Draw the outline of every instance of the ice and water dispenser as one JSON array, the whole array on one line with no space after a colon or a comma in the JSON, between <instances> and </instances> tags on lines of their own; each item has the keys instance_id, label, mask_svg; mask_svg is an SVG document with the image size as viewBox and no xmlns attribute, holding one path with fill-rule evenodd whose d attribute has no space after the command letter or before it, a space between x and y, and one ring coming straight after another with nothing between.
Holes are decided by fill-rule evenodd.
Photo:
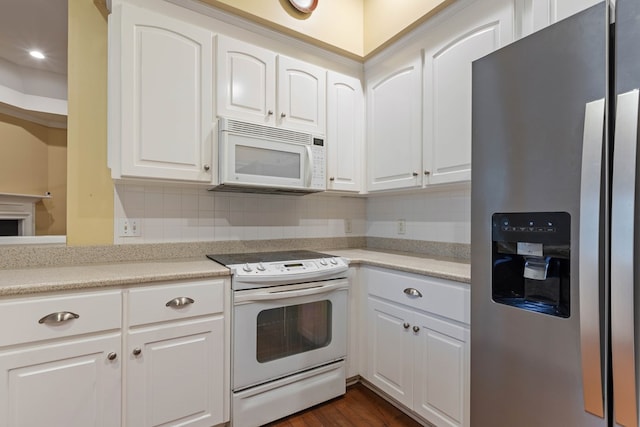
<instances>
[{"instance_id":1,"label":"ice and water dispenser","mask_svg":"<svg viewBox=\"0 0 640 427\"><path fill-rule=\"evenodd\" d=\"M492 217L492 298L495 302L512 306L522 309L566 318L570 316L570 248L571 218L567 212L535 212L533 213L495 213Z\"/></svg>"}]
</instances>

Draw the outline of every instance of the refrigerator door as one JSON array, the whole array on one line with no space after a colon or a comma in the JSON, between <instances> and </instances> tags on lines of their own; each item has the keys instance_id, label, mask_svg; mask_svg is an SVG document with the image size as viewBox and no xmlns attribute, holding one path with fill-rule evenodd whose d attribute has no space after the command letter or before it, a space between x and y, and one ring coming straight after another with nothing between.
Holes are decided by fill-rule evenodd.
<instances>
[{"instance_id":1,"label":"refrigerator door","mask_svg":"<svg viewBox=\"0 0 640 427\"><path fill-rule=\"evenodd\" d=\"M603 412L607 406L602 386L608 382L598 356L592 359L584 376L581 352L581 318L586 317L585 325L595 325L596 335L592 340L603 355L601 334L604 304L600 302L603 277L597 277L595 302L590 309L581 307L578 245L581 220L580 204L583 139L585 131L585 105L606 97L606 12L602 3L519 41L475 62L473 66L472 226L471 359L471 425L476 427L501 426L536 427L607 426ZM567 213L570 218L570 245L567 296L571 302L568 317L555 316L495 302L492 296L493 269L504 265L493 265L492 253L498 249L492 239L493 219L495 213L541 213ZM546 246L518 240L518 250L528 254L526 262L545 260ZM511 281L522 281L522 274L517 269L509 271ZM597 405L585 408L585 391ZM595 196L592 211L600 209L600 197ZM603 256L595 255L595 260L600 263ZM552 226L542 231L555 232ZM514 227L506 224L507 233Z\"/></svg>"},{"instance_id":2,"label":"refrigerator door","mask_svg":"<svg viewBox=\"0 0 640 427\"><path fill-rule=\"evenodd\" d=\"M637 191L638 185L637 160L638 130L638 90L640 86L640 56L638 48L640 44L640 2L636 0L616 0L615 5L615 61L615 91L616 107L615 130L613 145L612 218L611 245L611 340L614 411L615 425L638 426L638 376L640 372L638 344L640 293L637 289L639 276L638 255L640 236L637 217L639 211Z\"/></svg>"}]
</instances>

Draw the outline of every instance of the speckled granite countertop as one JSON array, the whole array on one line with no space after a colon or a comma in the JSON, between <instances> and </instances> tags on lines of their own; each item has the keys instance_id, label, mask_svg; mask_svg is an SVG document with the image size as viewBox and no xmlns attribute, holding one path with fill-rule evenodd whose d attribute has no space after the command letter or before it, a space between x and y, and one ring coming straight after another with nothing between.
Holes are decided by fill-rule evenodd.
<instances>
[{"instance_id":1,"label":"speckled granite countertop","mask_svg":"<svg viewBox=\"0 0 640 427\"><path fill-rule=\"evenodd\" d=\"M468 261L462 261L450 258L438 257L410 253L384 251L365 249L340 249L338 250L325 250L322 252L350 259L352 265L367 265L388 268L406 272L419 274L466 283L470 283L470 265Z\"/></svg>"},{"instance_id":2,"label":"speckled granite countertop","mask_svg":"<svg viewBox=\"0 0 640 427\"><path fill-rule=\"evenodd\" d=\"M0 270L0 296L19 295L68 290L76 290L88 288L100 288L172 280L195 279L230 275L228 269L203 257L199 259L177 259L124 263L98 264L88 264L76 266L48 267L24 269L10 269Z\"/></svg>"},{"instance_id":3,"label":"speckled granite countertop","mask_svg":"<svg viewBox=\"0 0 640 427\"><path fill-rule=\"evenodd\" d=\"M0 296L22 295L69 290L91 289L166 281L226 276L230 273L226 268L203 257L202 258L161 260L124 263L86 264L75 266L47 267L0 270ZM324 249L323 252L351 259L351 265L371 265L467 283L470 283L470 265L466 262L423 255L362 249L344 249L330 250Z\"/></svg>"}]
</instances>

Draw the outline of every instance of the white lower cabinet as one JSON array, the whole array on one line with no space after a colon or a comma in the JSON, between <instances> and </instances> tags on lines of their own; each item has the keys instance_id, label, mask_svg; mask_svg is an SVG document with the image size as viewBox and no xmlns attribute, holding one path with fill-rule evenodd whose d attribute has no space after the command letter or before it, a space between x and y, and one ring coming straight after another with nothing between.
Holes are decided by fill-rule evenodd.
<instances>
[{"instance_id":1,"label":"white lower cabinet","mask_svg":"<svg viewBox=\"0 0 640 427\"><path fill-rule=\"evenodd\" d=\"M368 289L367 306L367 360L364 378L392 398L435 426L469 426L469 375L470 371L469 334L469 286L459 283L377 268L362 268L361 279Z\"/></svg>"},{"instance_id":2,"label":"white lower cabinet","mask_svg":"<svg viewBox=\"0 0 640 427\"><path fill-rule=\"evenodd\" d=\"M226 304L228 280L207 280L177 283L133 289L128 292L127 299L129 326L126 337L125 380L126 397L125 402L126 425L132 427L147 427L173 425L196 427L206 427L228 422L229 376L229 362L226 319L224 313Z\"/></svg>"},{"instance_id":3,"label":"white lower cabinet","mask_svg":"<svg viewBox=\"0 0 640 427\"><path fill-rule=\"evenodd\" d=\"M226 314L229 309L229 278L158 283L148 286L97 292L72 292L29 297L0 299L0 324L7 325L0 336L0 427L31 427L54 426L79 427L136 427L171 426L208 427L229 422L230 330Z\"/></svg>"},{"instance_id":4,"label":"white lower cabinet","mask_svg":"<svg viewBox=\"0 0 640 427\"><path fill-rule=\"evenodd\" d=\"M127 407L127 426L157 426L166 425L197 426L210 426L224 422L224 399L224 348L222 344L224 337L224 317L219 317L172 325L154 326L129 333L127 337L127 369L126 373Z\"/></svg>"},{"instance_id":5,"label":"white lower cabinet","mask_svg":"<svg viewBox=\"0 0 640 427\"><path fill-rule=\"evenodd\" d=\"M5 326L0 344L0 425L7 427L27 427L58 426L81 427L87 426L106 427L121 426L121 331L120 292L107 292L43 297L7 299L0 302L0 321Z\"/></svg>"},{"instance_id":6,"label":"white lower cabinet","mask_svg":"<svg viewBox=\"0 0 640 427\"><path fill-rule=\"evenodd\" d=\"M116 427L120 425L120 388L121 364L119 358L121 337L119 333L101 336L35 346L0 353L0 425L8 427L83 426Z\"/></svg>"}]
</instances>

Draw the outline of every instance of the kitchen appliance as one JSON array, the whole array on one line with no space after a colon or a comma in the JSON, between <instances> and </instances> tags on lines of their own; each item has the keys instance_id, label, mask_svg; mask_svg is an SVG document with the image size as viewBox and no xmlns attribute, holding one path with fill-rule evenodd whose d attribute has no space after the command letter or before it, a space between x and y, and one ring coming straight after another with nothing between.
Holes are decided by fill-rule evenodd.
<instances>
[{"instance_id":1,"label":"kitchen appliance","mask_svg":"<svg viewBox=\"0 0 640 427\"><path fill-rule=\"evenodd\" d=\"M245 427L262 425L345 393L346 377L344 362L346 351L348 284L347 278L348 264L344 259L316 252L298 251L208 255L212 259L228 267L232 273L233 305L232 328L232 421L234 425Z\"/></svg>"},{"instance_id":2,"label":"kitchen appliance","mask_svg":"<svg viewBox=\"0 0 640 427\"><path fill-rule=\"evenodd\" d=\"M323 138L306 133L251 123L225 118L219 118L219 185L210 189L216 191L268 193L302 195L326 190L326 149Z\"/></svg>"},{"instance_id":3,"label":"kitchen appliance","mask_svg":"<svg viewBox=\"0 0 640 427\"><path fill-rule=\"evenodd\" d=\"M636 0L605 1L489 55L473 63L472 235L471 350L471 423L474 427L497 426L638 426L638 327L640 294L637 290L639 228L635 226L636 206L638 123L640 76L640 3Z\"/></svg>"}]
</instances>

